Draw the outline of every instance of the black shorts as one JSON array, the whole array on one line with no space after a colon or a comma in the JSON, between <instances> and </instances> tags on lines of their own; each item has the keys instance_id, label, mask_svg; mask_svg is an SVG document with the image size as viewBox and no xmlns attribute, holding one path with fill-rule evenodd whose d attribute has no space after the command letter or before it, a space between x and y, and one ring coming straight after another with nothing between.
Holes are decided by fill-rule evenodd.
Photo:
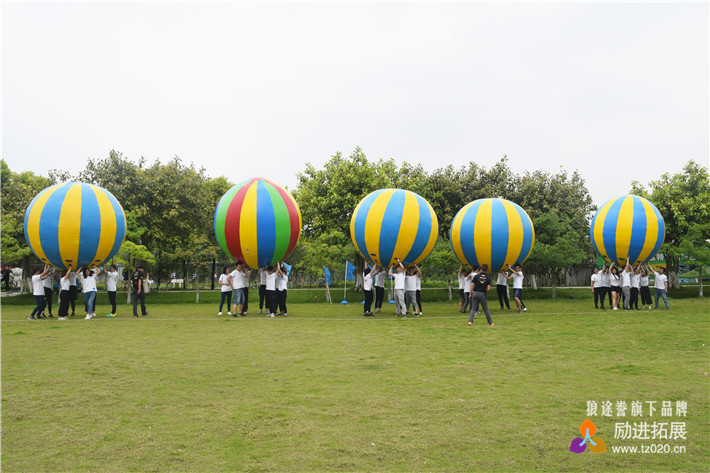
<instances>
[{"instance_id":1,"label":"black shorts","mask_svg":"<svg viewBox=\"0 0 710 473\"><path fill-rule=\"evenodd\" d=\"M464 289L459 289L459 292L460 302L465 302Z\"/></svg>"},{"instance_id":2,"label":"black shorts","mask_svg":"<svg viewBox=\"0 0 710 473\"><path fill-rule=\"evenodd\" d=\"M621 286L611 286L611 290L614 292L622 293L622 289Z\"/></svg>"}]
</instances>

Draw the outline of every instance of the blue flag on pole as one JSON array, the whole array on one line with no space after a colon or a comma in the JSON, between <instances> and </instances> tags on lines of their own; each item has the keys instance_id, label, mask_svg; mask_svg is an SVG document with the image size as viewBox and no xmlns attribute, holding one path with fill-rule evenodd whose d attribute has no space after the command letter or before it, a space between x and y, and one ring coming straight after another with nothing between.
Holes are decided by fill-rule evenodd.
<instances>
[{"instance_id":1,"label":"blue flag on pole","mask_svg":"<svg viewBox=\"0 0 710 473\"><path fill-rule=\"evenodd\" d=\"M354 281L354 276L355 266L349 262L347 260L346 262L346 280L349 280Z\"/></svg>"},{"instance_id":2,"label":"blue flag on pole","mask_svg":"<svg viewBox=\"0 0 710 473\"><path fill-rule=\"evenodd\" d=\"M290 272L292 267L292 265L290 265L284 262L282 262L282 264L286 269L287 277L290 276Z\"/></svg>"},{"instance_id":3,"label":"blue flag on pole","mask_svg":"<svg viewBox=\"0 0 710 473\"><path fill-rule=\"evenodd\" d=\"M331 280L331 274L328 268L324 266L323 268L324 272L325 280L326 278L326 283L328 286L332 285Z\"/></svg>"}]
</instances>

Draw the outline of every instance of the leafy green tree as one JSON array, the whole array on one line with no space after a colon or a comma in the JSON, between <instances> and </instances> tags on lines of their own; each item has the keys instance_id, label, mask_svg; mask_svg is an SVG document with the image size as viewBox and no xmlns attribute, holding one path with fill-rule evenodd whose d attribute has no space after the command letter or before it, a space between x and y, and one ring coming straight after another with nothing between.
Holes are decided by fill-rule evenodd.
<instances>
[{"instance_id":1,"label":"leafy green tree","mask_svg":"<svg viewBox=\"0 0 710 473\"><path fill-rule=\"evenodd\" d=\"M637 180L632 183L632 193L646 198L656 206L663 217L666 228L665 241L659 252L665 256L670 287L676 288L680 287L678 276L680 260L693 245L693 238L689 240L687 236L695 224L694 232L700 232L702 238L703 227L710 219L710 180L707 168L691 160L684 167L682 172L672 175L668 173L664 173L659 180L650 182L648 192Z\"/></svg>"},{"instance_id":2,"label":"leafy green tree","mask_svg":"<svg viewBox=\"0 0 710 473\"><path fill-rule=\"evenodd\" d=\"M699 278L699 297L703 297L703 286L704 266L710 264L710 221L703 223L693 223L688 227L688 231L682 238L678 246L679 251L688 258L696 262Z\"/></svg>"},{"instance_id":3,"label":"leafy green tree","mask_svg":"<svg viewBox=\"0 0 710 473\"><path fill-rule=\"evenodd\" d=\"M436 245L428 257L424 260L420 266L424 278L432 277L446 281L450 302L452 299L452 285L454 281L458 282L458 271L461 264L454 252L448 239L439 235Z\"/></svg>"},{"instance_id":4,"label":"leafy green tree","mask_svg":"<svg viewBox=\"0 0 710 473\"><path fill-rule=\"evenodd\" d=\"M585 236L575 224L572 219L553 212L548 212L536 218L533 223L536 229L537 236L533 252L527 262L527 266L534 268L538 274L543 273L550 277L552 285L552 297L556 298L556 288L560 282L560 278L564 271L571 267L581 264L589 260L590 255L584 243Z\"/></svg>"}]
</instances>

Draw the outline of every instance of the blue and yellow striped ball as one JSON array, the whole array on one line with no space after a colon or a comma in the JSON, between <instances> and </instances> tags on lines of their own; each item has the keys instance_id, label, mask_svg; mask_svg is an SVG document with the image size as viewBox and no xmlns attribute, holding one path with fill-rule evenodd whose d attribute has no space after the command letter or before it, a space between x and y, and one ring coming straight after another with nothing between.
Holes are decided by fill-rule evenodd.
<instances>
[{"instance_id":1,"label":"blue and yellow striped ball","mask_svg":"<svg viewBox=\"0 0 710 473\"><path fill-rule=\"evenodd\" d=\"M505 199L495 198L485 198L469 203L460 210L453 219L450 231L450 241L454 252L463 265L476 266L488 265L488 272L496 273L509 265L522 264L529 256L534 245L535 237L534 227L528 214L518 205Z\"/></svg>"},{"instance_id":2,"label":"blue and yellow striped ball","mask_svg":"<svg viewBox=\"0 0 710 473\"><path fill-rule=\"evenodd\" d=\"M624 266L628 257L632 265L648 262L659 250L664 242L665 234L665 224L663 218L657 208L647 200L638 196L628 194L609 200L597 211L591 223L590 236L596 251L609 263L615 262L620 265Z\"/></svg>"},{"instance_id":3,"label":"blue and yellow striped ball","mask_svg":"<svg viewBox=\"0 0 710 473\"><path fill-rule=\"evenodd\" d=\"M368 261L385 267L390 266L400 259L405 266L418 263L427 257L435 245L438 232L438 220L430 204L423 198L414 192L398 189L382 189L371 193L361 200L355 209L350 224L351 237L357 251Z\"/></svg>"},{"instance_id":4,"label":"blue and yellow striped ball","mask_svg":"<svg viewBox=\"0 0 710 473\"><path fill-rule=\"evenodd\" d=\"M126 232L126 221L124 212L120 204L110 192L98 186L82 183L70 182L49 187L38 194L30 203L25 213L24 230L26 240L31 249L40 260L59 269L99 266L114 256L118 251L124 240Z\"/></svg>"}]
</instances>

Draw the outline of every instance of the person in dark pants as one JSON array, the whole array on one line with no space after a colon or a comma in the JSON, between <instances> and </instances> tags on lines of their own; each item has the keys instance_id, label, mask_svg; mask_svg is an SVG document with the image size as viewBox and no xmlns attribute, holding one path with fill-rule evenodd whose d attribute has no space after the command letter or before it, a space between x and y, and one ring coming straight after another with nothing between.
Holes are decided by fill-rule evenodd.
<instances>
[{"instance_id":1,"label":"person in dark pants","mask_svg":"<svg viewBox=\"0 0 710 473\"><path fill-rule=\"evenodd\" d=\"M491 287L491 281L486 273L487 267L485 264L479 273L478 270L478 266L474 266L473 270L475 274L472 279L471 286L471 306L468 323L469 326L473 325L474 317L479 308L479 303L482 307L490 327L494 325L491 318L487 303L487 294Z\"/></svg>"},{"instance_id":2,"label":"person in dark pants","mask_svg":"<svg viewBox=\"0 0 710 473\"><path fill-rule=\"evenodd\" d=\"M505 307L510 311L510 306L508 294L508 276L506 272L500 271L497 276L497 283L496 287L500 305L500 308L503 309L505 303Z\"/></svg>"},{"instance_id":3,"label":"person in dark pants","mask_svg":"<svg viewBox=\"0 0 710 473\"><path fill-rule=\"evenodd\" d=\"M10 280L11 270L10 266L6 265L5 265L2 270L2 282L3 288L5 291L9 291L9 286Z\"/></svg>"},{"instance_id":4,"label":"person in dark pants","mask_svg":"<svg viewBox=\"0 0 710 473\"><path fill-rule=\"evenodd\" d=\"M276 293L276 297L279 313L279 315L288 316L286 303L287 297L288 277L288 273L286 269L282 264L282 262L278 262L277 265Z\"/></svg>"},{"instance_id":5,"label":"person in dark pants","mask_svg":"<svg viewBox=\"0 0 710 473\"><path fill-rule=\"evenodd\" d=\"M76 282L77 276L76 271L71 271L68 278L69 284L69 300L71 307L71 316L75 316L75 307L76 301L78 294L78 287Z\"/></svg>"},{"instance_id":6,"label":"person in dark pants","mask_svg":"<svg viewBox=\"0 0 710 473\"><path fill-rule=\"evenodd\" d=\"M383 304L385 290L384 289L384 282L386 277L386 273L385 269L381 268L380 266L376 265L371 272L374 279L373 283L374 287L375 305L375 313L380 312Z\"/></svg>"},{"instance_id":7,"label":"person in dark pants","mask_svg":"<svg viewBox=\"0 0 710 473\"><path fill-rule=\"evenodd\" d=\"M258 271L260 280L259 287L259 309L258 314L262 314L264 307L266 299L266 282L267 270L264 268L260 268ZM268 312L268 304L267 306L267 314Z\"/></svg>"},{"instance_id":8,"label":"person in dark pants","mask_svg":"<svg viewBox=\"0 0 710 473\"><path fill-rule=\"evenodd\" d=\"M45 298L43 281L46 279L50 272L50 266L45 265L44 270L36 269L31 279L32 283L33 293L36 303L36 307L28 318L30 320L38 320L42 318L42 313L46 303Z\"/></svg>"},{"instance_id":9,"label":"person in dark pants","mask_svg":"<svg viewBox=\"0 0 710 473\"><path fill-rule=\"evenodd\" d=\"M71 298L70 292L69 277L71 273L71 266L69 266L65 273L63 277L60 278L60 292L59 299L58 320L63 321L67 320L66 318L68 315L68 310Z\"/></svg>"},{"instance_id":10,"label":"person in dark pants","mask_svg":"<svg viewBox=\"0 0 710 473\"><path fill-rule=\"evenodd\" d=\"M373 285L373 280L372 271L374 271L377 266L376 264L371 270L369 267L365 267L363 274L363 290L365 299L364 304L364 316L374 316L371 310L373 298L373 293L372 289Z\"/></svg>"},{"instance_id":11,"label":"person in dark pants","mask_svg":"<svg viewBox=\"0 0 710 473\"><path fill-rule=\"evenodd\" d=\"M593 273L591 277L590 289L593 291L595 308L599 308L599 301L601 298L601 308L604 309L604 304L605 294L603 284L602 275L599 271L597 267L593 267Z\"/></svg>"},{"instance_id":12,"label":"person in dark pants","mask_svg":"<svg viewBox=\"0 0 710 473\"><path fill-rule=\"evenodd\" d=\"M143 278L145 273L145 267L141 265L137 269L132 275L131 279L133 286L133 313L134 317L138 317L137 308L139 298L140 299L142 316L145 316L149 314L146 309L145 302L145 291Z\"/></svg>"},{"instance_id":13,"label":"person in dark pants","mask_svg":"<svg viewBox=\"0 0 710 473\"><path fill-rule=\"evenodd\" d=\"M107 270L104 265L104 270L106 273L106 282L108 298L110 303L112 307L110 314L107 315L107 317L115 317L117 309L116 300L117 290L117 286L119 274L115 265L111 264Z\"/></svg>"},{"instance_id":14,"label":"person in dark pants","mask_svg":"<svg viewBox=\"0 0 710 473\"><path fill-rule=\"evenodd\" d=\"M46 308L50 318L53 318L52 309L53 287L53 278L54 268L47 277L43 281L45 300L46 298ZM43 316L45 315L43 310L42 315Z\"/></svg>"},{"instance_id":15,"label":"person in dark pants","mask_svg":"<svg viewBox=\"0 0 710 473\"><path fill-rule=\"evenodd\" d=\"M269 265L266 269L266 278L265 303L266 307L269 312L266 315L266 317L274 317L277 309L276 292L276 281L277 275L273 266Z\"/></svg>"}]
</instances>

